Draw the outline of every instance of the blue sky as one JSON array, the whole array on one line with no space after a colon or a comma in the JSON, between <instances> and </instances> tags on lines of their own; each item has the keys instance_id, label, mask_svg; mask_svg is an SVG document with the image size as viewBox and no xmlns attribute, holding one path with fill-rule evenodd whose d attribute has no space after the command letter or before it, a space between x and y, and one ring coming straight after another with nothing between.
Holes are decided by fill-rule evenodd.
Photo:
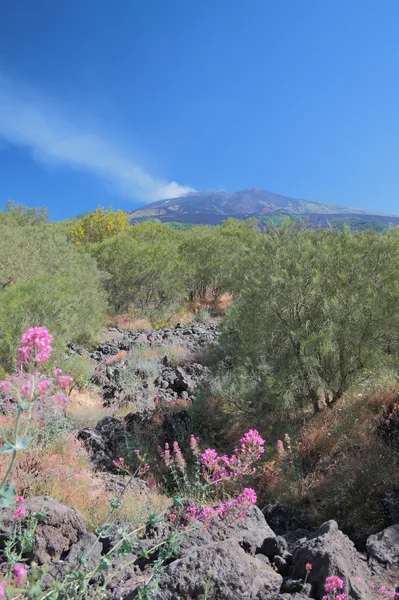
<instances>
[{"instance_id":1,"label":"blue sky","mask_svg":"<svg viewBox=\"0 0 399 600\"><path fill-rule=\"evenodd\" d=\"M100 205L129 208L163 197L181 195L188 190L223 189L230 191L256 187L292 196L345 204L388 213L399 213L399 2L393 0L60 0L16 0L0 3L0 205L11 199L33 206L48 205L53 219L67 218Z\"/></svg>"}]
</instances>

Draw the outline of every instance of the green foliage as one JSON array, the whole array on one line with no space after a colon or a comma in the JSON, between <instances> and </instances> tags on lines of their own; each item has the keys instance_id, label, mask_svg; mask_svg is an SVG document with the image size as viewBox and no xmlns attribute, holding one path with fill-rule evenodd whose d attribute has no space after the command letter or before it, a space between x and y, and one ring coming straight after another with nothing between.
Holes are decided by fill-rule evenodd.
<instances>
[{"instance_id":1,"label":"green foliage","mask_svg":"<svg viewBox=\"0 0 399 600\"><path fill-rule=\"evenodd\" d=\"M246 252L252 247L260 233L255 218L247 221L241 221L234 219L228 219L219 227L205 226L200 226L193 229L186 237L180 247L180 252L185 261L186 267L186 283L190 297L205 297L210 290L215 298L226 292L234 291L240 285L237 276Z\"/></svg>"},{"instance_id":2,"label":"green foliage","mask_svg":"<svg viewBox=\"0 0 399 600\"><path fill-rule=\"evenodd\" d=\"M0 211L0 223L5 223L11 225L16 225L23 226L30 225L30 226L44 223L48 221L48 210L46 207L30 208L23 204L19 204L11 200L6 203L5 211Z\"/></svg>"},{"instance_id":3,"label":"green foliage","mask_svg":"<svg viewBox=\"0 0 399 600\"><path fill-rule=\"evenodd\" d=\"M331 219L329 222L332 227L342 230L347 226L352 231L365 231L371 229L379 233L386 233L389 228L389 225L376 219L369 220L360 218L348 218L343 217Z\"/></svg>"},{"instance_id":4,"label":"green foliage","mask_svg":"<svg viewBox=\"0 0 399 600\"><path fill-rule=\"evenodd\" d=\"M57 336L59 348L63 347L66 341L89 342L105 323L106 302L102 288L100 275L95 262L89 255L81 253L69 242L63 234L49 224L38 224L34 227L22 226L17 223L0 219L0 354L2 367L8 370L12 367L12 359L21 334L27 328L38 325L45 326Z\"/></svg>"},{"instance_id":5,"label":"green foliage","mask_svg":"<svg viewBox=\"0 0 399 600\"><path fill-rule=\"evenodd\" d=\"M84 245L90 243L100 242L130 228L129 219L128 214L121 210L115 211L111 209L106 210L100 207L93 212L85 214L82 218L73 223L69 231L69 238L78 245Z\"/></svg>"},{"instance_id":6,"label":"green foliage","mask_svg":"<svg viewBox=\"0 0 399 600\"><path fill-rule=\"evenodd\" d=\"M147 222L133 226L131 230L99 244L93 245L87 248L96 259L101 270L107 273L105 284L110 303L116 311L125 310L133 303L140 307L156 306L184 298L182 261L178 253L178 235L170 228L164 225L152 222Z\"/></svg>"},{"instance_id":7,"label":"green foliage","mask_svg":"<svg viewBox=\"0 0 399 600\"><path fill-rule=\"evenodd\" d=\"M288 407L294 404L304 405L311 399L316 409L320 393L333 401L338 398L351 386L371 376L382 367L397 367L399 311L399 239L397 230L392 230L385 236L380 236L371 231L355 234L346 229L342 232L334 230L309 230L299 226L288 225L280 229L272 230L259 240L248 263L241 292L234 303L229 314L224 338L225 350L259 385L265 407Z\"/></svg>"}]
</instances>

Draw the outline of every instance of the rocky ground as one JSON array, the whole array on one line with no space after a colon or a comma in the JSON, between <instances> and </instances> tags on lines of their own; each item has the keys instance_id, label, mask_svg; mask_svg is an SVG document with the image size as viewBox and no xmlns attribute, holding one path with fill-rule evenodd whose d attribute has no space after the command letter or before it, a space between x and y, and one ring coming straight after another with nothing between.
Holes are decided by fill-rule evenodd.
<instances>
[{"instance_id":1,"label":"rocky ground","mask_svg":"<svg viewBox=\"0 0 399 600\"><path fill-rule=\"evenodd\" d=\"M28 559L49 566L45 584L51 589L52 582L81 567L81 557L91 549L85 569L91 570L105 556L109 571L94 576L85 597L92 598L107 578L106 597L112 600L131 600L136 597L143 583L155 573L162 543L176 533L176 544L159 576L156 600L305 600L310 597L319 600L325 595L323 586L328 575L336 575L344 579L347 597L356 600L384 597L376 591L381 584L393 591L399 582L399 521L378 534L368 537L366 552L360 554L335 521L329 521L314 532L298 521L290 510L280 506L254 507L243 522L212 526L181 534L181 525L166 516L160 521L147 526L145 532L139 536L133 533L130 523L117 523L98 540L94 534L87 531L82 516L74 509L60 504L51 499L29 498L24 507L34 512L46 504L48 519L37 526L35 549ZM72 345L70 351L89 356L96 364L95 380L102 387L105 404L128 404L136 409L121 420L107 415L94 427L84 429L77 434L91 452L100 477L104 478L109 489L119 492L125 483L113 465L118 447L126 438L153 426L153 411L160 403L165 406L177 399L194 400L196 387L209 376L209 372L200 362L201 353L218 339L217 323L208 323L164 329L145 333L108 329L105 340L91 354ZM138 348L152 350L157 362L150 378L146 369L133 374L139 382L132 391L123 386L123 372L131 367L126 353ZM164 414L156 432L158 442L173 441L176 429L181 431L188 426L189 415L185 409ZM12 511L4 511L0 531L0 544L8 538L12 523ZM171 363L167 348L183 348L184 361L178 365ZM130 542L124 556L119 555L122 538ZM146 483L138 481L137 485L146 493ZM309 563L312 567L304 583Z\"/></svg>"},{"instance_id":2,"label":"rocky ground","mask_svg":"<svg viewBox=\"0 0 399 600\"><path fill-rule=\"evenodd\" d=\"M205 349L216 343L219 335L217 322L211 322L183 326L178 324L173 328L158 329L147 333L110 328L104 331L105 340L92 353L73 345L69 346L72 352L90 357L95 363L96 367L94 382L101 387L105 403L121 405L128 404L138 413L151 412L157 405L179 399L193 400L195 388L209 376L209 370L199 362ZM135 352L137 367L129 359L129 353ZM146 357L146 352L154 357Z\"/></svg>"},{"instance_id":3,"label":"rocky ground","mask_svg":"<svg viewBox=\"0 0 399 600\"><path fill-rule=\"evenodd\" d=\"M166 562L166 567L161 571L156 600L169 600L305 600L310 597L320 600L325 594L323 585L330 574L338 575L345 583L345 592L351 600L370 599L385 596L373 591L373 586L387 585L392 591L398 579L399 565L399 525L395 525L368 539L366 554L359 553L349 538L341 532L335 521L329 521L313 532L303 529L297 529L277 535L259 508L254 507L244 521L237 524L224 524L189 532L180 537L173 554ZM52 588L54 578L62 579L70 572L81 568L80 558L91 549L85 569L91 570L102 558L107 557L108 572L94 575L86 597L91 599L107 577L106 597L112 600L130 600L136 597L142 583L150 578L159 557L159 549L151 550L172 534L176 526L167 521L148 527L142 537L135 536L129 523L118 523L99 540L86 530L82 516L75 509L64 506L50 499L32 497L26 503L26 509L33 512L47 507L47 522L38 525L35 534L35 548L31 557L38 565L47 565L46 587ZM0 540L7 540L12 524L12 511L4 511L0 532ZM129 548L124 555L119 554L122 537L129 540ZM305 585L304 580L308 563L312 565Z\"/></svg>"}]
</instances>

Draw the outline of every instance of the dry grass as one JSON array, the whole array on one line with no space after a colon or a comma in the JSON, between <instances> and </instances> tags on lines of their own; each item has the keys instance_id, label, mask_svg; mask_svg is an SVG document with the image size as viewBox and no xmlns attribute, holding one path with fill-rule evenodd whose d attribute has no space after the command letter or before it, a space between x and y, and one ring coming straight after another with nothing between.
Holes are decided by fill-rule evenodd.
<instances>
[{"instance_id":1,"label":"dry grass","mask_svg":"<svg viewBox=\"0 0 399 600\"><path fill-rule=\"evenodd\" d=\"M83 390L73 389L71 392L67 406L67 410L73 417L77 427L89 427L94 425L105 416L109 416L112 412L112 408L103 406L103 400L100 394L100 390L94 386Z\"/></svg>"},{"instance_id":2,"label":"dry grass","mask_svg":"<svg viewBox=\"0 0 399 600\"><path fill-rule=\"evenodd\" d=\"M126 359L131 353L128 351L122 350L116 354L111 356L106 359L106 363L109 365L112 365Z\"/></svg>"},{"instance_id":3,"label":"dry grass","mask_svg":"<svg viewBox=\"0 0 399 600\"><path fill-rule=\"evenodd\" d=\"M93 472L89 454L81 443L72 435L63 435L46 447L29 447L25 451L18 453L16 464L13 473L13 478L17 494L27 497L35 495L49 496L64 504L72 506L80 511L85 519L89 528L94 529L105 522L110 509L109 501L115 494L106 490L106 483ZM170 499L154 490L133 488L125 492L122 508L114 517L132 522L136 526L143 524L150 513L163 511L169 505ZM2 440L11 433L13 426L12 420L2 418L0 426ZM4 476L10 458L6 455L0 455L0 477Z\"/></svg>"},{"instance_id":4,"label":"dry grass","mask_svg":"<svg viewBox=\"0 0 399 600\"><path fill-rule=\"evenodd\" d=\"M399 452L387 444L381 433L380 424L397 400L399 390L391 388L384 391L367 394L349 394L332 408L312 417L303 427L297 439L292 441L292 453L287 452L282 459L274 452L258 477L258 491L264 500L272 498L273 502L295 505L315 524L335 517L343 529L361 545L370 533L380 530L387 525L386 517L380 500L387 492L399 490Z\"/></svg>"},{"instance_id":5,"label":"dry grass","mask_svg":"<svg viewBox=\"0 0 399 600\"><path fill-rule=\"evenodd\" d=\"M225 316L226 312L232 301L232 295L227 293L223 294L219 297L215 299L211 290L209 290L205 298L195 298L190 304L191 312L195 314L201 313L208 314L208 318Z\"/></svg>"}]
</instances>

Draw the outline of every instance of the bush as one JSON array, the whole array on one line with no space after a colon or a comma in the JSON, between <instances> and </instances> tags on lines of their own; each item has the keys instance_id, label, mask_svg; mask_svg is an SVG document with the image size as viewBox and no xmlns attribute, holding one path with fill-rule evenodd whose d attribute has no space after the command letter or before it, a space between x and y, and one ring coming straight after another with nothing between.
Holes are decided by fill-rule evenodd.
<instances>
[{"instance_id":1,"label":"bush","mask_svg":"<svg viewBox=\"0 0 399 600\"><path fill-rule=\"evenodd\" d=\"M0 221L0 254L2 258L0 266L0 351L2 367L9 370L12 366L12 357L15 352L19 337L26 328L42 323L52 330L57 336L58 347L62 348L66 341L90 342L106 322L106 303L99 272L93 258L80 252L69 243L64 235L48 226L39 224L34 227L7 225Z\"/></svg>"},{"instance_id":2,"label":"bush","mask_svg":"<svg viewBox=\"0 0 399 600\"><path fill-rule=\"evenodd\" d=\"M78 245L83 245L91 243L100 242L130 228L129 217L123 210L113 211L112 209L106 210L100 207L96 211L86 214L81 218L76 220L73 225L69 230L68 235L70 239Z\"/></svg>"},{"instance_id":3,"label":"bush","mask_svg":"<svg viewBox=\"0 0 399 600\"><path fill-rule=\"evenodd\" d=\"M321 398L333 403L347 390L384 369L398 370L399 288L399 231L393 230L383 237L371 231L355 234L345 231L314 231L292 225L270 232L259 240L251 257L240 294L235 299L228 314L223 344L227 355L232 358L234 366L241 365L262 391L258 406L260 410L286 409L294 406L305 407L310 400L317 411Z\"/></svg>"},{"instance_id":4,"label":"bush","mask_svg":"<svg viewBox=\"0 0 399 600\"><path fill-rule=\"evenodd\" d=\"M118 312L127 309L133 304L139 307L155 307L185 298L185 292L183 284L181 262L178 256L176 234L173 230L160 224L148 222L134 227L127 233L123 233L100 244L92 245L88 249L98 262L99 268L107 274L105 284L111 306Z\"/></svg>"}]
</instances>

